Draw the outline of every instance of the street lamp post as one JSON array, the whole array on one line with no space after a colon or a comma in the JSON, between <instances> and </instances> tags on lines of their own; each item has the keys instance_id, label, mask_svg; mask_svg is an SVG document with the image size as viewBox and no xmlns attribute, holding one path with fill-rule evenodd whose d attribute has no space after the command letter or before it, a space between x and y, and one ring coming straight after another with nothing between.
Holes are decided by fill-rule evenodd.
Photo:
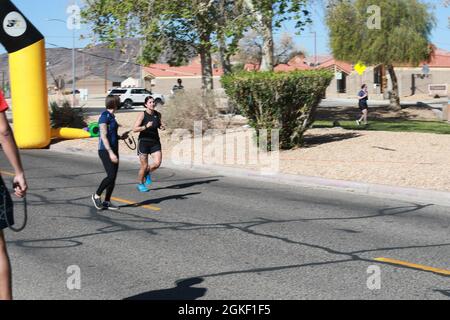
<instances>
[{"instance_id":1,"label":"street lamp post","mask_svg":"<svg viewBox=\"0 0 450 320\"><path fill-rule=\"evenodd\" d=\"M72 106L75 106L76 96L76 75L75 56L75 38L76 36L75 32L75 28L73 28L72 31ZM59 19L47 19L47 21L52 21L61 22L65 24L66 24L66 21Z\"/></svg>"},{"instance_id":2,"label":"street lamp post","mask_svg":"<svg viewBox=\"0 0 450 320\"><path fill-rule=\"evenodd\" d=\"M75 59L75 28L73 28L72 37L73 37L72 46L72 81L72 92L73 106L75 106L76 90L76 78Z\"/></svg>"},{"instance_id":3,"label":"street lamp post","mask_svg":"<svg viewBox=\"0 0 450 320\"><path fill-rule=\"evenodd\" d=\"M317 32L314 31L310 33L314 35L314 57L315 55L314 67L317 67L318 63L317 50Z\"/></svg>"},{"instance_id":4,"label":"street lamp post","mask_svg":"<svg viewBox=\"0 0 450 320\"><path fill-rule=\"evenodd\" d=\"M140 70L140 79L139 84L140 82L140 87L145 87L145 83L143 73L143 68L142 63L143 62L139 63ZM143 46L144 42L143 39L139 39L139 52L140 58L142 58L143 52Z\"/></svg>"}]
</instances>

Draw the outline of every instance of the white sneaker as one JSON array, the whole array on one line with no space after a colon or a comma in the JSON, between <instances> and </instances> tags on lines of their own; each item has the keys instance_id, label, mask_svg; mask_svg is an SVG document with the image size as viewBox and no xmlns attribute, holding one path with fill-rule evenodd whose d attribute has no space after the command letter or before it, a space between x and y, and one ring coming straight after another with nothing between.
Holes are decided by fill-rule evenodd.
<instances>
[{"instance_id":1,"label":"white sneaker","mask_svg":"<svg viewBox=\"0 0 450 320\"><path fill-rule=\"evenodd\" d=\"M358 120L356 120L357 125L360 126L360 121Z\"/></svg>"},{"instance_id":2,"label":"white sneaker","mask_svg":"<svg viewBox=\"0 0 450 320\"><path fill-rule=\"evenodd\" d=\"M112 204L110 201L107 201L103 202L103 208L106 210L112 210L117 211L115 210L120 210L120 207L117 206Z\"/></svg>"},{"instance_id":3,"label":"white sneaker","mask_svg":"<svg viewBox=\"0 0 450 320\"><path fill-rule=\"evenodd\" d=\"M92 200L96 209L98 210L102 210L104 208L103 205L101 198L97 198L95 194L94 193L91 197Z\"/></svg>"}]
</instances>

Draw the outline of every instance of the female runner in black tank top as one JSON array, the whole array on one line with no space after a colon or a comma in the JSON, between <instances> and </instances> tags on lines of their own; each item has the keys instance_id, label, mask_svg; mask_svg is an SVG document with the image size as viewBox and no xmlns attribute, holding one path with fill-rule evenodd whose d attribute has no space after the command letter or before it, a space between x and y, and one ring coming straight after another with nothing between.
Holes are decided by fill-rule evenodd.
<instances>
[{"instance_id":1,"label":"female runner in black tank top","mask_svg":"<svg viewBox=\"0 0 450 320\"><path fill-rule=\"evenodd\" d=\"M138 177L138 182L137 189L141 192L149 192L148 186L152 184L151 174L161 166L162 158L162 151L158 129L164 129L161 120L161 114L155 110L154 99L150 96L145 99L145 112L139 114L138 118L136 120L133 131L136 133L140 133L138 145L138 154L140 161L140 169ZM148 156L152 155L153 162L150 166L148 163Z\"/></svg>"}]
</instances>

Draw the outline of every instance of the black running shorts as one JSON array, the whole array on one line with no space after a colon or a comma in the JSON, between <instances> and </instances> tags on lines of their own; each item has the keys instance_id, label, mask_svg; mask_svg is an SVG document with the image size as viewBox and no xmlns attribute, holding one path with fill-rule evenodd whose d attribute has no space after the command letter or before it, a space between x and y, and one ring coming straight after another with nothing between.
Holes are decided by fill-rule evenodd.
<instances>
[{"instance_id":1,"label":"black running shorts","mask_svg":"<svg viewBox=\"0 0 450 320\"><path fill-rule=\"evenodd\" d=\"M368 110L368 106L367 102L360 102L359 104L359 108L361 111L366 110Z\"/></svg>"},{"instance_id":2,"label":"black running shorts","mask_svg":"<svg viewBox=\"0 0 450 320\"><path fill-rule=\"evenodd\" d=\"M160 142L151 141L149 140L139 139L137 151L139 156L144 155L150 155L159 151L162 151L162 148Z\"/></svg>"}]
</instances>

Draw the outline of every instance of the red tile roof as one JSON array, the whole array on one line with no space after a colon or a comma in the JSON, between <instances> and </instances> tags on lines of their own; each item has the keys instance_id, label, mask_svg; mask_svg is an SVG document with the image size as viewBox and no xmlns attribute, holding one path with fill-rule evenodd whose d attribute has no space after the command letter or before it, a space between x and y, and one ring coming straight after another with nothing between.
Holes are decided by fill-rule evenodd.
<instances>
[{"instance_id":1,"label":"red tile roof","mask_svg":"<svg viewBox=\"0 0 450 320\"><path fill-rule=\"evenodd\" d=\"M290 60L287 64L280 64L275 67L274 70L280 72L285 72L297 70L314 70L315 68L308 65L307 62L308 60L301 56L296 56ZM323 63L316 68L321 69L336 66L338 70L343 71L349 74L352 72L353 69L352 64L336 60L330 56L322 56L317 60ZM261 67L257 64L246 64L244 68L247 71L256 71Z\"/></svg>"},{"instance_id":2,"label":"red tile roof","mask_svg":"<svg viewBox=\"0 0 450 320\"><path fill-rule=\"evenodd\" d=\"M352 64L346 62L335 60L337 59L332 58L326 61L325 61L317 67L319 69L334 68L335 65L339 71L343 71L348 74L352 73L353 69L353 68Z\"/></svg>"},{"instance_id":3,"label":"red tile roof","mask_svg":"<svg viewBox=\"0 0 450 320\"><path fill-rule=\"evenodd\" d=\"M294 57L286 63L288 64L286 65L295 66L306 66L310 65L306 62L306 58L302 55L299 55Z\"/></svg>"},{"instance_id":4,"label":"red tile roof","mask_svg":"<svg viewBox=\"0 0 450 320\"><path fill-rule=\"evenodd\" d=\"M274 69L274 71L281 72L291 71L298 70L307 70L311 69L309 66L301 64L296 65L298 64L293 65L289 64L278 64ZM243 67L245 71L257 71L261 68L259 64L247 64Z\"/></svg>"},{"instance_id":5,"label":"red tile roof","mask_svg":"<svg viewBox=\"0 0 450 320\"><path fill-rule=\"evenodd\" d=\"M434 55L429 63L423 63L429 65L429 67L437 67L450 68L450 52L441 49L437 49Z\"/></svg>"},{"instance_id":6,"label":"red tile roof","mask_svg":"<svg viewBox=\"0 0 450 320\"><path fill-rule=\"evenodd\" d=\"M246 65L245 63L244 70L247 71L258 71L260 69L260 65L258 64L247 63Z\"/></svg>"},{"instance_id":7,"label":"red tile roof","mask_svg":"<svg viewBox=\"0 0 450 320\"><path fill-rule=\"evenodd\" d=\"M304 64L292 64L294 65L286 64L279 64L273 69L277 72L283 72L299 70L308 70L312 69L312 68Z\"/></svg>"},{"instance_id":8,"label":"red tile roof","mask_svg":"<svg viewBox=\"0 0 450 320\"><path fill-rule=\"evenodd\" d=\"M167 64L153 64L148 66L144 68L144 72L148 75L153 76L157 78L164 77L184 77L201 76L202 74L201 69L201 65L195 58L188 66L172 67ZM222 76L223 72L222 68L213 68L213 76Z\"/></svg>"},{"instance_id":9,"label":"red tile roof","mask_svg":"<svg viewBox=\"0 0 450 320\"><path fill-rule=\"evenodd\" d=\"M318 55L317 58L317 63L320 64L321 64L331 59L333 59L333 56L331 55ZM305 62L309 65L314 65L316 62L316 56L310 56L305 58Z\"/></svg>"}]
</instances>

